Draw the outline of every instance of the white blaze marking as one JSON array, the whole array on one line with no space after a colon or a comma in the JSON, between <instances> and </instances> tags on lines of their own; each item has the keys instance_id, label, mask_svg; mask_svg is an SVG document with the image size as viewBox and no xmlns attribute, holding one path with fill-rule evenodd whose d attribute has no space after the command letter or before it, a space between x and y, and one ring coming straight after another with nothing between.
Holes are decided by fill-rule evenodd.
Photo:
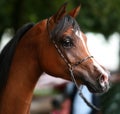
<instances>
[{"instance_id":1,"label":"white blaze marking","mask_svg":"<svg viewBox=\"0 0 120 114\"><path fill-rule=\"evenodd\" d=\"M84 39L82 35L82 32L77 30L75 33L78 37L79 38L80 38L85 49L89 56L89 53L86 45Z\"/></svg>"},{"instance_id":2,"label":"white blaze marking","mask_svg":"<svg viewBox=\"0 0 120 114\"><path fill-rule=\"evenodd\" d=\"M78 37L79 38L80 38L84 46L85 47L86 47L83 37L81 31L78 31L78 29L75 33Z\"/></svg>"},{"instance_id":3,"label":"white blaze marking","mask_svg":"<svg viewBox=\"0 0 120 114\"><path fill-rule=\"evenodd\" d=\"M108 78L108 74L97 62L93 59L92 58L93 62L93 63L100 72ZM84 39L82 35L82 32L80 31L76 31L75 33L78 37L79 38L80 38L82 42L84 47L88 54L89 56L89 53L86 45Z\"/></svg>"},{"instance_id":4,"label":"white blaze marking","mask_svg":"<svg viewBox=\"0 0 120 114\"><path fill-rule=\"evenodd\" d=\"M108 74L98 63L94 60L93 59L93 63L97 68L100 72L108 78Z\"/></svg>"}]
</instances>

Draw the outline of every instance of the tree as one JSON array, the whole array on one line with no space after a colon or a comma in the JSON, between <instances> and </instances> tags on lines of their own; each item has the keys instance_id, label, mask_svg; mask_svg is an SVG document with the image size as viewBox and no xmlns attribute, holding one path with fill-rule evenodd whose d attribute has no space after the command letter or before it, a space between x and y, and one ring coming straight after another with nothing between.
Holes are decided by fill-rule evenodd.
<instances>
[{"instance_id":1,"label":"tree","mask_svg":"<svg viewBox=\"0 0 120 114\"><path fill-rule=\"evenodd\" d=\"M120 29L120 22L119 24L120 16L120 12L119 8L120 2L119 0L105 0L97 1L97 2L94 0L88 1L90 0L81 0L81 3L78 1L80 0L69 0L69 5L68 9L70 9L77 6L78 4L82 4L81 5L81 11L79 16L78 17L78 22L80 23L81 29L82 27L84 31L101 32L102 33L106 36L108 36L114 32L118 31L119 33ZM16 0L10 0L4 1L6 0L1 0L0 3L1 10L0 11L0 18L1 22L0 31L0 37L6 28L11 28L15 31L21 26L26 23L29 22L37 22L41 20L50 16L55 13L58 9L64 2L64 0L62 0L51 2L47 0L39 0L41 1L33 0L20 0L22 1Z\"/></svg>"},{"instance_id":2,"label":"tree","mask_svg":"<svg viewBox=\"0 0 120 114\"><path fill-rule=\"evenodd\" d=\"M99 1L91 0L92 1L87 0L83 1L85 0L81 1L82 6L81 11L79 17L79 18L82 28L86 29L84 30L86 31L99 32L103 34L108 38L107 36L111 35L114 32L119 32L120 30L120 7L119 9L120 1L118 0L103 0ZM74 1L77 5L78 3Z\"/></svg>"}]
</instances>

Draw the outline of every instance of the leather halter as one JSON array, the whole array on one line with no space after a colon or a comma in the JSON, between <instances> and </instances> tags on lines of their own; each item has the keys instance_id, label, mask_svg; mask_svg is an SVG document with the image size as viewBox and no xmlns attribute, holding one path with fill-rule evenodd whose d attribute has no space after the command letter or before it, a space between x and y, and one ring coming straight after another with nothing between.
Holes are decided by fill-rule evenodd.
<instances>
[{"instance_id":1,"label":"leather halter","mask_svg":"<svg viewBox=\"0 0 120 114\"><path fill-rule=\"evenodd\" d=\"M81 88L79 87L76 81L73 71L74 69L72 68L76 67L86 61L91 58L95 58L92 56L88 56L84 58L73 64L69 63L70 62L66 59L61 50L56 43L54 39L52 39L52 36L49 29L49 22L50 18L48 18L47 23L47 28L48 34L52 40L53 43L57 51L66 64L67 64L68 68L69 71L71 76L72 80L77 88L79 92L79 94L81 97L85 102L88 106L95 110L98 110L99 112L100 109L89 102L84 96L82 92L82 88L84 86L81 86Z\"/></svg>"},{"instance_id":2,"label":"leather halter","mask_svg":"<svg viewBox=\"0 0 120 114\"><path fill-rule=\"evenodd\" d=\"M73 73L74 67L76 67L86 61L91 58L93 58L93 56L88 56L73 64L70 64L63 54L59 47L57 45L53 39L52 41L59 54L63 59L65 63L66 63L70 72L70 75L72 71ZM73 77L73 80L75 76L73 74L72 79ZM74 80L72 81L76 82ZM77 84L76 83L76 85L77 85Z\"/></svg>"}]
</instances>

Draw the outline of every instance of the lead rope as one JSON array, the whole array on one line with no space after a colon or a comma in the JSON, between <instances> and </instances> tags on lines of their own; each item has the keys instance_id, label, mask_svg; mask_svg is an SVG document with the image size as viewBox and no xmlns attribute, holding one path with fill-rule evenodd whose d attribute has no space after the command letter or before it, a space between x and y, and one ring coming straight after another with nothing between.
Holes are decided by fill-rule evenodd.
<instances>
[{"instance_id":1,"label":"lead rope","mask_svg":"<svg viewBox=\"0 0 120 114\"><path fill-rule=\"evenodd\" d=\"M52 41L55 46L55 47L60 55L63 59L67 65L69 69L69 70L72 80L77 88L79 92L80 97L81 97L86 104L91 108L95 110L100 111L100 108L97 107L89 102L84 96L82 92L82 88L83 86L80 87L80 89L75 79L75 77L73 73L73 70L71 65L64 56L61 51L56 44L54 40L52 40ZM47 21L47 30L50 37L51 38L52 37L49 30L49 24L48 26L49 22L49 18ZM86 59L92 57L94 56L89 56L91 57L87 57ZM85 60L85 59L84 58L84 60Z\"/></svg>"}]
</instances>

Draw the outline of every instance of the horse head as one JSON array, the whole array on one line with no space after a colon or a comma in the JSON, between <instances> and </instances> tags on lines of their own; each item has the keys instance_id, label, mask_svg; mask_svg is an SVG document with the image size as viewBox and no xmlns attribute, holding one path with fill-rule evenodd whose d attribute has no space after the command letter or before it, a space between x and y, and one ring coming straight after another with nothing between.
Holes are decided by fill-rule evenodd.
<instances>
[{"instance_id":1,"label":"horse head","mask_svg":"<svg viewBox=\"0 0 120 114\"><path fill-rule=\"evenodd\" d=\"M48 51L41 51L43 52L41 58L40 57L43 66L42 66L44 71L49 74L54 76L61 77L65 79L71 80L71 71L78 84L82 84L86 85L91 92L99 92L99 93L107 91L109 87L109 83L108 78L109 74L107 70L97 62L94 58L90 53L87 46L87 39L86 35L82 32L78 24L75 19L75 18L78 14L80 9L80 6L79 6L68 13L66 13L66 4L64 4L58 11L55 15L51 16L46 22L46 29L47 35L49 39L47 44L43 43L48 49Z\"/></svg>"}]
</instances>

